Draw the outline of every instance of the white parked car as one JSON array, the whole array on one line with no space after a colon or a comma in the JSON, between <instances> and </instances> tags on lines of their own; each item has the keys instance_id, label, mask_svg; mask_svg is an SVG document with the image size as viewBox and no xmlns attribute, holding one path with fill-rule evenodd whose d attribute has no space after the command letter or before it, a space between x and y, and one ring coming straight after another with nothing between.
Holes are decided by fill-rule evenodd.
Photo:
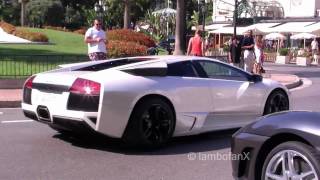
<instances>
[{"instance_id":1,"label":"white parked car","mask_svg":"<svg viewBox=\"0 0 320 180\"><path fill-rule=\"evenodd\" d=\"M289 93L287 88L277 82L254 75L220 61L202 57L174 56L149 56L145 57L137 57L63 65L60 69L37 74L29 78L24 85L22 108L26 116L49 125L59 131L72 131L81 129L90 129L111 137L122 138L129 143L150 146L155 146L165 143L173 136L182 136L202 133L210 131L241 127L252 122L258 117L266 114L289 109Z\"/></svg>"}]
</instances>

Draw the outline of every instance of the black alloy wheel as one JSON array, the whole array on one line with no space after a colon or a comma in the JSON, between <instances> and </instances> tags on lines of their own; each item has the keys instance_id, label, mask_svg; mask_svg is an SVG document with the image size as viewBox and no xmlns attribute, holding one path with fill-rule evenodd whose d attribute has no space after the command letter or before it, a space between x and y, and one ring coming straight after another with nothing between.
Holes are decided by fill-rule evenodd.
<instances>
[{"instance_id":1,"label":"black alloy wheel","mask_svg":"<svg viewBox=\"0 0 320 180\"><path fill-rule=\"evenodd\" d=\"M264 111L264 115L265 115L277 112L289 110L289 100L287 96L284 92L278 90L278 91L273 92L268 98L266 103Z\"/></svg>"},{"instance_id":2,"label":"black alloy wheel","mask_svg":"<svg viewBox=\"0 0 320 180\"><path fill-rule=\"evenodd\" d=\"M138 104L138 105L134 110L133 114L132 114L124 136L124 139L129 143L135 145L141 145L151 147L157 147L162 145L166 143L172 136L174 131L175 125L175 116L173 110L167 102L159 98L155 98L153 99L148 99Z\"/></svg>"}]
</instances>

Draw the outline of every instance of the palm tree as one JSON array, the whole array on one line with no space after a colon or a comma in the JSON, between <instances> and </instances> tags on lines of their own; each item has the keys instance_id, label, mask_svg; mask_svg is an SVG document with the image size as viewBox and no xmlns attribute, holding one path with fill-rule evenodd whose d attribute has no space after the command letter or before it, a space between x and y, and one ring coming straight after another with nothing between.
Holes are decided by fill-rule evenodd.
<instances>
[{"instance_id":1,"label":"palm tree","mask_svg":"<svg viewBox=\"0 0 320 180\"><path fill-rule=\"evenodd\" d=\"M186 18L185 20L186 13L185 4L185 0L177 0L177 10L176 21L175 40L175 46L174 55L184 55L185 53L185 33L184 33L186 29Z\"/></svg>"},{"instance_id":2,"label":"palm tree","mask_svg":"<svg viewBox=\"0 0 320 180\"><path fill-rule=\"evenodd\" d=\"M128 29L130 26L130 7L131 3L130 0L124 0L124 29Z\"/></svg>"}]
</instances>

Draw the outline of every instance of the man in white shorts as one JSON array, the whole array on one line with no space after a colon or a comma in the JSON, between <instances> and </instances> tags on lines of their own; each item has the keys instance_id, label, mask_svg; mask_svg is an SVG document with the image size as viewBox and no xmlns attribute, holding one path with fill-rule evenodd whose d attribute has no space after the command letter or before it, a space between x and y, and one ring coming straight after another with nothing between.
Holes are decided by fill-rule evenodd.
<instances>
[{"instance_id":1,"label":"man in white shorts","mask_svg":"<svg viewBox=\"0 0 320 180\"><path fill-rule=\"evenodd\" d=\"M100 20L95 18L93 27L90 28L86 31L84 40L88 45L88 53L90 60L94 61L101 60L105 60L107 57L107 51L106 46L107 42L106 35L105 31L102 28L102 24Z\"/></svg>"},{"instance_id":2,"label":"man in white shorts","mask_svg":"<svg viewBox=\"0 0 320 180\"><path fill-rule=\"evenodd\" d=\"M255 60L254 47L254 40L252 36L252 32L250 31L245 32L245 33L243 38L241 47L243 51L244 65L244 70L251 73L253 72L253 65Z\"/></svg>"}]
</instances>

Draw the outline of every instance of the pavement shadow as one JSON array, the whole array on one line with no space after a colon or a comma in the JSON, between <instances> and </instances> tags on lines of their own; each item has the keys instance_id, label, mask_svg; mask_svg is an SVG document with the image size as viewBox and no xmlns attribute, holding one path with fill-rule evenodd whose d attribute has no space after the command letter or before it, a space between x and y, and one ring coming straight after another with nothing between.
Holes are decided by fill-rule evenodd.
<instances>
[{"instance_id":1,"label":"pavement shadow","mask_svg":"<svg viewBox=\"0 0 320 180\"><path fill-rule=\"evenodd\" d=\"M166 155L185 154L191 152L203 152L222 149L229 148L230 144L231 136L238 129L219 131L197 135L192 136L182 137L173 138L169 143L164 146L153 149L148 148L136 147L129 146L119 139L115 139L108 137L100 135L94 134L85 135L77 134L61 134L59 133L54 135L53 138L59 139L66 142L70 143L71 145L83 148L90 149L113 152L114 153L119 153L127 155Z\"/></svg>"},{"instance_id":2,"label":"pavement shadow","mask_svg":"<svg viewBox=\"0 0 320 180\"><path fill-rule=\"evenodd\" d=\"M301 78L316 78L320 77L320 72L313 71L309 72L311 71L305 71L303 72L295 73L295 75Z\"/></svg>"}]
</instances>

